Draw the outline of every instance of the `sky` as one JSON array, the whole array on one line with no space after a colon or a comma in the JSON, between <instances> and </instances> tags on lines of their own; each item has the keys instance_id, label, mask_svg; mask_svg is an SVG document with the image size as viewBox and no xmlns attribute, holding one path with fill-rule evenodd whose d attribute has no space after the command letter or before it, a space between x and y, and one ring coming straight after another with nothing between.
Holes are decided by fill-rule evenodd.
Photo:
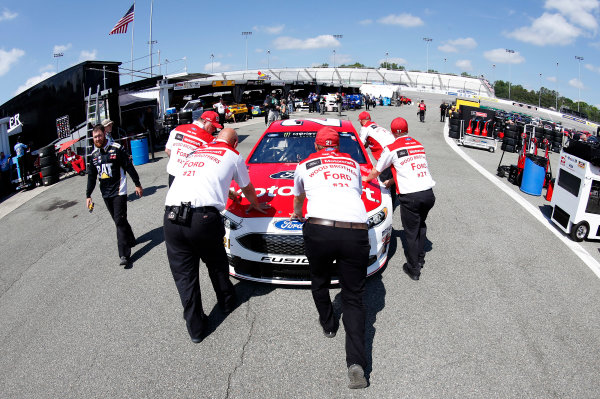
<instances>
[{"instance_id":1,"label":"sky","mask_svg":"<svg viewBox=\"0 0 600 399\"><path fill-rule=\"evenodd\" d=\"M245 69L247 53L249 69L304 67L358 62L373 67L386 60L403 65L409 70L434 69L442 73L483 75L490 80L506 80L537 91L541 86L558 91L564 96L600 107L600 91L597 83L600 76L600 39L599 34L600 0L452 1L386 1L372 0L204 2L188 0L154 0L153 5L152 36L154 52L160 51L160 72L183 72L187 65L187 72L217 72ZM58 0L48 1L28 0L19 2L0 0L0 104L29 87L61 70L85 60L121 61L126 69L130 67L133 28L133 44L135 69L149 68L150 12L152 0L136 0L135 26L130 25L126 34L107 35L132 4L133 0L74 1ZM158 54L153 54L154 72L158 73ZM120 83L128 83L131 78L122 75ZM54 58L53 53L62 53L64 57ZM241 32L253 32L244 37Z\"/></svg>"}]
</instances>

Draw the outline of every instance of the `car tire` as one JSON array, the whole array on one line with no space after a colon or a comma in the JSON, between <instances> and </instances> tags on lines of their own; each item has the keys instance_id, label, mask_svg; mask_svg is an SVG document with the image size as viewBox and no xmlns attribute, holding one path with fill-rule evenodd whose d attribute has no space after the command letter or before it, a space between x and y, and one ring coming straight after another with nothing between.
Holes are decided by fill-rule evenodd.
<instances>
[{"instance_id":1,"label":"car tire","mask_svg":"<svg viewBox=\"0 0 600 399\"><path fill-rule=\"evenodd\" d=\"M54 184L59 180L57 175L49 175L51 176L43 177L42 178L42 182L44 186L48 186Z\"/></svg>"},{"instance_id":2,"label":"car tire","mask_svg":"<svg viewBox=\"0 0 600 399\"><path fill-rule=\"evenodd\" d=\"M43 177L47 177L51 176L58 175L58 167L55 163L54 165L46 166L41 168L41 173Z\"/></svg>"},{"instance_id":3,"label":"car tire","mask_svg":"<svg viewBox=\"0 0 600 399\"><path fill-rule=\"evenodd\" d=\"M506 130L504 133L504 137L506 138L515 139L519 136L518 135L516 131Z\"/></svg>"},{"instance_id":4,"label":"car tire","mask_svg":"<svg viewBox=\"0 0 600 399\"><path fill-rule=\"evenodd\" d=\"M45 167L53 165L55 165L59 162L58 161L56 156L43 156L45 157L40 157L40 167Z\"/></svg>"},{"instance_id":5,"label":"car tire","mask_svg":"<svg viewBox=\"0 0 600 399\"><path fill-rule=\"evenodd\" d=\"M513 153L517 150L516 149L515 146L509 145L503 143L501 147L502 150L506 152Z\"/></svg>"},{"instance_id":6,"label":"car tire","mask_svg":"<svg viewBox=\"0 0 600 399\"><path fill-rule=\"evenodd\" d=\"M569 234L573 241L580 242L581 242L586 239L587 239L589 232L590 228L588 223L584 221L582 221L572 226Z\"/></svg>"},{"instance_id":7,"label":"car tire","mask_svg":"<svg viewBox=\"0 0 600 399\"><path fill-rule=\"evenodd\" d=\"M517 144L517 139L513 138L509 138L505 137L503 141L506 145L515 147Z\"/></svg>"}]
</instances>

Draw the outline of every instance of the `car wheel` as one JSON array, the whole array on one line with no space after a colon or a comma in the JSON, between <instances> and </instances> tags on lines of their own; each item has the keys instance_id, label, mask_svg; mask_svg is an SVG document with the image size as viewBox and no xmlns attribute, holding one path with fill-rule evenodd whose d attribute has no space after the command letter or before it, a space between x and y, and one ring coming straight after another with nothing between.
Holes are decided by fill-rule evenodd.
<instances>
[{"instance_id":1,"label":"car wheel","mask_svg":"<svg viewBox=\"0 0 600 399\"><path fill-rule=\"evenodd\" d=\"M569 234L572 239L577 242L580 242L586 239L588 235L589 231L589 226L587 222L583 221L572 226L572 227Z\"/></svg>"}]
</instances>

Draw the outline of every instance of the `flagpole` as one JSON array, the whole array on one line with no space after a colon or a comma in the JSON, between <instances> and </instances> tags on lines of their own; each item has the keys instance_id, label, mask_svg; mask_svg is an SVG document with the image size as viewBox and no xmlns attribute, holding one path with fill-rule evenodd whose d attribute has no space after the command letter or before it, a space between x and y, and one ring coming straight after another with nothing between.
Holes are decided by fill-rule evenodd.
<instances>
[{"instance_id":1,"label":"flagpole","mask_svg":"<svg viewBox=\"0 0 600 399\"><path fill-rule=\"evenodd\" d=\"M153 74L153 64L152 49L153 45L152 34L152 28L153 8L153 0L151 0L150 19L150 38L149 42L150 62L150 75L152 78Z\"/></svg>"},{"instance_id":2,"label":"flagpole","mask_svg":"<svg viewBox=\"0 0 600 399\"><path fill-rule=\"evenodd\" d=\"M133 69L134 71L133 64L133 55L134 39L135 19L135 0L134 1L134 17L132 21L132 33L131 52L131 82L133 82Z\"/></svg>"}]
</instances>

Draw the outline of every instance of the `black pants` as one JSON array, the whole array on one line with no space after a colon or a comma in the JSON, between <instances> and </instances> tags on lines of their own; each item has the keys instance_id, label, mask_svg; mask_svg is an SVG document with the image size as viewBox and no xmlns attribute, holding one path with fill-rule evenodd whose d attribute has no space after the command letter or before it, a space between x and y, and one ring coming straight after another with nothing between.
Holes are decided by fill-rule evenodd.
<instances>
[{"instance_id":1,"label":"black pants","mask_svg":"<svg viewBox=\"0 0 600 399\"><path fill-rule=\"evenodd\" d=\"M430 210L435 205L435 197L432 188L424 191L398 195L398 201L400 206L401 218L406 240L406 246L405 250L407 258L407 264L412 274L420 275L420 271L424 263L425 253L424 249L427 237L426 236L427 230L426 219Z\"/></svg>"},{"instance_id":2,"label":"black pants","mask_svg":"<svg viewBox=\"0 0 600 399\"><path fill-rule=\"evenodd\" d=\"M219 120L219 124L223 126L225 122L225 113L220 113L218 114Z\"/></svg>"},{"instance_id":3,"label":"black pants","mask_svg":"<svg viewBox=\"0 0 600 399\"><path fill-rule=\"evenodd\" d=\"M393 166L390 166L382 171L380 175L380 179L383 183L384 182L391 179L392 180L392 184L389 188L390 194L391 196L392 208L395 209L395 205L397 196L395 183L393 174L392 169Z\"/></svg>"},{"instance_id":4,"label":"black pants","mask_svg":"<svg viewBox=\"0 0 600 399\"><path fill-rule=\"evenodd\" d=\"M365 106L366 110L369 110L369 105L370 101L366 100L368 101L365 101Z\"/></svg>"},{"instance_id":5,"label":"black pants","mask_svg":"<svg viewBox=\"0 0 600 399\"><path fill-rule=\"evenodd\" d=\"M104 198L104 201L108 210L116 225L118 249L119 255L120 257L124 256L129 258L131 254L131 247L135 245L135 237L131 227L127 219L127 196L123 195L112 197Z\"/></svg>"},{"instance_id":6,"label":"black pants","mask_svg":"<svg viewBox=\"0 0 600 399\"><path fill-rule=\"evenodd\" d=\"M421 110L419 112L420 122L424 122L425 120L425 111Z\"/></svg>"},{"instance_id":7,"label":"black pants","mask_svg":"<svg viewBox=\"0 0 600 399\"><path fill-rule=\"evenodd\" d=\"M346 358L347 366L358 364L365 368L367 364L365 346L365 327L366 311L363 300L370 247L367 230L348 229L304 223L303 231L305 246L305 252L310 264L312 294L318 312L321 326L328 331L335 331L337 322L334 317L332 304L329 293L329 288L335 259L341 288L343 318L343 322L346 334Z\"/></svg>"},{"instance_id":8,"label":"black pants","mask_svg":"<svg viewBox=\"0 0 600 399\"><path fill-rule=\"evenodd\" d=\"M164 233L169 263L171 270L183 307L183 312L190 338L199 338L204 328L204 314L199 283L199 264L201 260L205 263L219 304L223 306L233 305L235 298L234 289L228 274L228 262L223 242L225 232L221 215L216 212L193 212L189 226L175 224L168 220L165 212L164 221Z\"/></svg>"},{"instance_id":9,"label":"black pants","mask_svg":"<svg viewBox=\"0 0 600 399\"><path fill-rule=\"evenodd\" d=\"M445 112L441 112L440 118L440 122L444 122L445 120Z\"/></svg>"}]
</instances>

